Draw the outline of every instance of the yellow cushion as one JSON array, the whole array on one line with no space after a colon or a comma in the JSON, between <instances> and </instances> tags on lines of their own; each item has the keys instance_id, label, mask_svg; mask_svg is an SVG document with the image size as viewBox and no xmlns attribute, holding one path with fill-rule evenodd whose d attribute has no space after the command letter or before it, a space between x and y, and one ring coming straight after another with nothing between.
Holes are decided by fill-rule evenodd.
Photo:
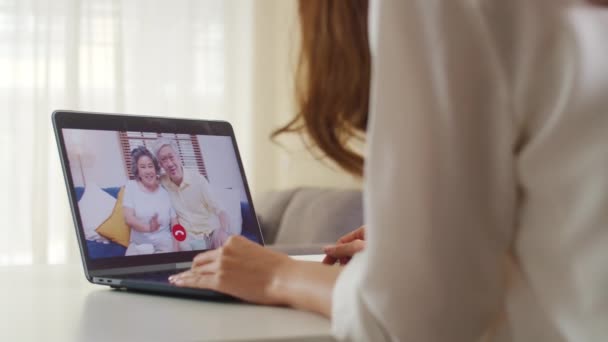
<instances>
[{"instance_id":1,"label":"yellow cushion","mask_svg":"<svg viewBox=\"0 0 608 342\"><path fill-rule=\"evenodd\" d=\"M118 197L111 215L95 230L100 235L108 239L125 247L128 247L130 239L130 228L127 224L124 218L123 205L124 187L122 187L118 193Z\"/></svg>"}]
</instances>

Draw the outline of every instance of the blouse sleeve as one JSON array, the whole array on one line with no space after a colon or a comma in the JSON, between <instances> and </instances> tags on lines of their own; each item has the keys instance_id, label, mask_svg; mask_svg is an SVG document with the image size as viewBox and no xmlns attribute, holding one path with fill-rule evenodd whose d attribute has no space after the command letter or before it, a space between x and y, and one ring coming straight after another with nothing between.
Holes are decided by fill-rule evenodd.
<instances>
[{"instance_id":1,"label":"blouse sleeve","mask_svg":"<svg viewBox=\"0 0 608 342\"><path fill-rule=\"evenodd\" d=\"M527 139L520 149L518 161L518 177L523 199L519 207L519 230L514 249L517 256L523 282L518 283L511 308L513 312L512 326L526 326L535 313L528 308L531 301L547 317L545 325L551 327L559 337L545 340L592 341L608 341L608 213L608 96L608 66L606 62L606 40L608 36L608 12L583 5L560 12L558 27L549 27L537 55L529 60L528 72L521 73L527 87L520 91L524 112L537 114L528 118L526 128ZM539 89L543 89L544 96L539 100ZM550 54L544 53L549 47L553 48Z\"/></svg>"},{"instance_id":2,"label":"blouse sleeve","mask_svg":"<svg viewBox=\"0 0 608 342\"><path fill-rule=\"evenodd\" d=\"M136 185L135 181L129 180L125 185L123 199L123 207L134 209L135 207L135 192L137 188L133 186Z\"/></svg>"},{"instance_id":3,"label":"blouse sleeve","mask_svg":"<svg viewBox=\"0 0 608 342\"><path fill-rule=\"evenodd\" d=\"M501 308L504 283L503 262L511 238L516 197L513 164L513 123L508 111L507 88L481 15L471 1L396 0L376 3L378 7L372 7L372 25L373 79L365 174L365 215L368 226L366 250L355 257L339 277L333 291L332 320L334 335L340 339L379 341L384 340L419 341L476 341L496 318Z\"/></svg>"}]
</instances>

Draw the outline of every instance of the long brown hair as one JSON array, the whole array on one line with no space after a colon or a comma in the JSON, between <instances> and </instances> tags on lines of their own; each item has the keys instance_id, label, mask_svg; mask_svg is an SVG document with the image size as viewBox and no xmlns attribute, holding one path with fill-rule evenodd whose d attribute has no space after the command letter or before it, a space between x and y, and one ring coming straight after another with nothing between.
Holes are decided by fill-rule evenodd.
<instances>
[{"instance_id":1,"label":"long brown hair","mask_svg":"<svg viewBox=\"0 0 608 342\"><path fill-rule=\"evenodd\" d=\"M362 139L368 119L371 61L368 38L368 0L299 0L299 13L302 42L296 74L296 99L299 109L295 117L289 123L273 132L272 138L284 133L306 133L311 140L311 147L317 147L328 157L334 161L343 169L357 176L362 176L364 159L361 154L348 145L352 138Z\"/></svg>"}]
</instances>

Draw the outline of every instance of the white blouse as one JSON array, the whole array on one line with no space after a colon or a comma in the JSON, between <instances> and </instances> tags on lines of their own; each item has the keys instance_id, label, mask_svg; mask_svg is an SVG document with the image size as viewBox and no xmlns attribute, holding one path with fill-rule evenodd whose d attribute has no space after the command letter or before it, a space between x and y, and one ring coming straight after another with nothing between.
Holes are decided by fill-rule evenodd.
<instances>
[{"instance_id":1,"label":"white blouse","mask_svg":"<svg viewBox=\"0 0 608 342\"><path fill-rule=\"evenodd\" d=\"M576 0L392 0L371 3L373 71L371 109L365 175L365 215L368 225L367 248L346 266L334 287L332 311L333 329L336 338L367 341L395 340L420 342L477 341L487 338L492 341L608 341L608 11Z\"/></svg>"}]
</instances>

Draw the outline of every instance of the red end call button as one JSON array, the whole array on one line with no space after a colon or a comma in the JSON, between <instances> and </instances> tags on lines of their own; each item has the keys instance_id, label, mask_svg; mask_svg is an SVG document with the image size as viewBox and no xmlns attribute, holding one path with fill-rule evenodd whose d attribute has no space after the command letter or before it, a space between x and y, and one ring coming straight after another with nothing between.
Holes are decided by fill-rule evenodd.
<instances>
[{"instance_id":1,"label":"red end call button","mask_svg":"<svg viewBox=\"0 0 608 342\"><path fill-rule=\"evenodd\" d=\"M185 228L179 224L172 226L172 233L174 238L178 241L180 241L180 242L185 240L187 235Z\"/></svg>"}]
</instances>

